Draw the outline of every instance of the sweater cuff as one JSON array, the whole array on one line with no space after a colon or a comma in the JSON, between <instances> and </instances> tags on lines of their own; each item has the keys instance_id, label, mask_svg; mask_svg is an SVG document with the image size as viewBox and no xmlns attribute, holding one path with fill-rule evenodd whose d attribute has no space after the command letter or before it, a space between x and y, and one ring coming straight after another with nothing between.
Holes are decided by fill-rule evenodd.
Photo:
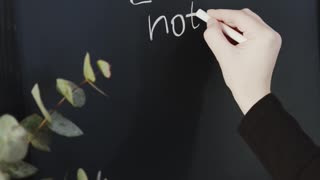
<instances>
[{"instance_id":1,"label":"sweater cuff","mask_svg":"<svg viewBox=\"0 0 320 180\"><path fill-rule=\"evenodd\" d=\"M241 121L241 122L238 129L240 134L243 136L249 135L253 128L254 130L260 121L258 119L262 119L269 114L271 114L279 110L279 107L283 107L282 106L278 99L272 94L268 94L256 103L248 112Z\"/></svg>"}]
</instances>

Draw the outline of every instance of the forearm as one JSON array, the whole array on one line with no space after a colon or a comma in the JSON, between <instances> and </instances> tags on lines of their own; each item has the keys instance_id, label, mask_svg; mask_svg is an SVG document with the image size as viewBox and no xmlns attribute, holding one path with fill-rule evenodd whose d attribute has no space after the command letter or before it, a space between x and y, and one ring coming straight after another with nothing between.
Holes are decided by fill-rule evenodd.
<instances>
[{"instance_id":1,"label":"forearm","mask_svg":"<svg viewBox=\"0 0 320 180\"><path fill-rule=\"evenodd\" d=\"M274 178L274 179L289 180L299 179L308 176L308 172L307 171L319 161L318 168L320 161L318 157L320 154L320 150L313 142L303 131L295 119L288 113L285 110L275 96L269 94L251 108L242 121L239 127L240 134L265 167ZM320 173L313 177L314 178L320 179ZM315 171L310 172L315 174Z\"/></svg>"}]
</instances>

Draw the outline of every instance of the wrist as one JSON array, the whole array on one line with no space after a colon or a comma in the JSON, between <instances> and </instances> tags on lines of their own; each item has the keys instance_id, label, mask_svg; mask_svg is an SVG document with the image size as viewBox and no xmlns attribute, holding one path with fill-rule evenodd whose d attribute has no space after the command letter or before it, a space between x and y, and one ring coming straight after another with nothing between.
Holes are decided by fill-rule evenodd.
<instances>
[{"instance_id":1,"label":"wrist","mask_svg":"<svg viewBox=\"0 0 320 180\"><path fill-rule=\"evenodd\" d=\"M257 91L253 91L244 93L233 93L234 98L241 110L244 115L246 115L249 110L260 100L267 95L271 93L271 90L268 88Z\"/></svg>"}]
</instances>

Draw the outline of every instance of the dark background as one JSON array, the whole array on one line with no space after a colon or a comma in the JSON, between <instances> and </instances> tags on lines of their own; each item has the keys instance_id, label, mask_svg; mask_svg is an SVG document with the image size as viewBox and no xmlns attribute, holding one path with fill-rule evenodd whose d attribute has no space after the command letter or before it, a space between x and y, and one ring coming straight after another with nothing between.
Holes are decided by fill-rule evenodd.
<instances>
[{"instance_id":1,"label":"dark background","mask_svg":"<svg viewBox=\"0 0 320 180\"><path fill-rule=\"evenodd\" d=\"M43 153L32 149L28 160L39 167L41 172L34 179L51 176L61 180L67 172L73 177L77 168L82 167L87 170L90 177L94 179L100 169L110 180L145 179L175 179L199 179L203 180L222 179L235 180L250 179L271 180L269 176L237 133L237 128L242 116L223 80L220 69L202 37L205 25L201 23L201 28L193 31L189 19L186 23L187 31L182 37L176 38L171 34L166 36L162 24L157 28L153 42L149 41L147 17L150 13L153 20L160 15L166 15L169 20L176 14L186 14L190 12L191 0L155 0L152 4L133 6L126 0L82 0L74 1L56 0L52 1L34 0L16 0L9 4L10 0L0 0L7 8L1 12L1 81L1 112L10 112L18 116L31 114L38 111L29 93L34 84L38 81L47 107L52 107L60 98L55 89L55 78L62 77L78 82L82 80L82 66L84 54L89 50L93 60L100 58L107 60L112 64L113 76L110 81L99 79L98 86L110 93L111 98L104 98L89 87L85 88L89 100L82 110L73 109L66 103L60 110L86 132L83 137L72 139L54 136L51 153ZM222 8L238 9L247 7L258 13L262 18L283 36L283 44L273 81L273 91L282 101L286 107L299 121L308 134L312 136L316 142L320 143L319 82L319 60L318 5L316 0L255 0L226 0L222 1L210 0L195 0L195 9ZM9 71L8 64L17 69ZM13 33L12 27L16 27L16 33Z\"/></svg>"},{"instance_id":2,"label":"dark background","mask_svg":"<svg viewBox=\"0 0 320 180\"><path fill-rule=\"evenodd\" d=\"M17 116L22 117L24 113L24 108L23 104L24 102L21 89L21 67L19 62L16 56L16 44L15 27L14 8L13 1L0 0L0 80L1 84L0 93L0 114L9 113L14 114Z\"/></svg>"}]
</instances>

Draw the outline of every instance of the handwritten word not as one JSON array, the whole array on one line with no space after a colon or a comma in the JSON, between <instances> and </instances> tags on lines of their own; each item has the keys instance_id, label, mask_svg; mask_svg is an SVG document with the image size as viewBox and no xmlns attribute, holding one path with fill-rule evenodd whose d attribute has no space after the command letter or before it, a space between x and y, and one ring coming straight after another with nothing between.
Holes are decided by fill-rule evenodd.
<instances>
[{"instance_id":1,"label":"handwritten word not","mask_svg":"<svg viewBox=\"0 0 320 180\"><path fill-rule=\"evenodd\" d=\"M194 4L192 0L191 5L191 9L190 13L185 15L181 14L178 14L173 17L172 18L169 25L168 18L164 15L162 15L155 19L154 22L152 22L151 15L148 15L149 33L150 39L152 42L154 38L154 34L155 30L161 22L163 22L165 27L165 31L168 35L170 33L170 29L171 29L172 32L174 36L179 37L183 35L185 33L186 29L186 19L189 18L190 18L191 24L193 29L197 29L200 25L195 25L194 18ZM152 0L143 1L137 2L133 0L129 0L132 5L136 5L147 4L152 3ZM177 24L180 20L181 25L181 29L177 29L176 22ZM171 23L171 28L170 28L169 27Z\"/></svg>"}]
</instances>

